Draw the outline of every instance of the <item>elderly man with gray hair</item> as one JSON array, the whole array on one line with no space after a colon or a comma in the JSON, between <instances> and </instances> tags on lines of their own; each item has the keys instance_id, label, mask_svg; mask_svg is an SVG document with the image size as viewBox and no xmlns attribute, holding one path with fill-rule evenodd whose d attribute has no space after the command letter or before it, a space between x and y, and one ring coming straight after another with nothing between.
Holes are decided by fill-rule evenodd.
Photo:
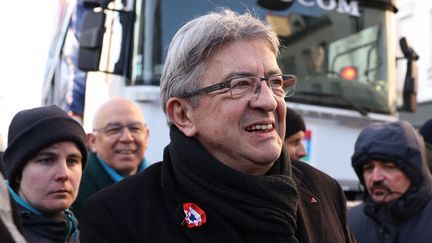
<instances>
[{"instance_id":1,"label":"elderly man with gray hair","mask_svg":"<svg viewBox=\"0 0 432 243\"><path fill-rule=\"evenodd\" d=\"M172 39L161 80L161 100L170 124L170 144L164 149L163 162L153 164L140 174L126 179L94 195L84 206L81 220L82 242L296 242L351 242L345 220L344 200L338 201L339 207L334 207L329 211L321 211L328 201L321 201L321 194L308 195L305 202L293 174L288 154L284 146L286 105L284 98L295 94L296 77L282 72L277 63L279 41L275 32L268 26L249 14L238 14L230 10L222 10L216 13L210 13L192 20L184 25Z\"/></svg>"}]
</instances>

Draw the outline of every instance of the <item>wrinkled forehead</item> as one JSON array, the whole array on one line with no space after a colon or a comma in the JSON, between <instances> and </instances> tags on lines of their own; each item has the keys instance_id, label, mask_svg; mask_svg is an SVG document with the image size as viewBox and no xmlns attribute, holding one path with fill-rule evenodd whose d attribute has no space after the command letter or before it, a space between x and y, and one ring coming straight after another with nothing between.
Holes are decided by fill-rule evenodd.
<instances>
[{"instance_id":1,"label":"wrinkled forehead","mask_svg":"<svg viewBox=\"0 0 432 243\"><path fill-rule=\"evenodd\" d=\"M205 61L205 70L202 76L204 80L220 81L229 79L234 77L245 76L269 76L281 73L276 56L266 44L264 41L252 39L238 40L229 42L220 46L211 53Z\"/></svg>"}]
</instances>

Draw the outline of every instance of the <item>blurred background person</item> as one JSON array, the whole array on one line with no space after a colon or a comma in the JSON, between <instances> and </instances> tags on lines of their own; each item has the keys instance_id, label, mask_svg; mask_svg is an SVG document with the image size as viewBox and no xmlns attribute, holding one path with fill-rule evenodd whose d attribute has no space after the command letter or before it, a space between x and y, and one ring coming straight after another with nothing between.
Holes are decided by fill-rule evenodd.
<instances>
[{"instance_id":1,"label":"blurred background person","mask_svg":"<svg viewBox=\"0 0 432 243\"><path fill-rule=\"evenodd\" d=\"M9 192L17 206L22 224L24 235L28 242L79 242L78 222L69 208L77 197L83 166L87 160L86 135L81 125L57 106L51 105L21 111L15 115L10 124L8 134L8 145L3 155L6 171Z\"/></svg>"},{"instance_id":2,"label":"blurred background person","mask_svg":"<svg viewBox=\"0 0 432 243\"><path fill-rule=\"evenodd\" d=\"M148 146L149 130L146 124L144 116L139 106L130 100L123 98L113 98L100 106L95 114L93 122L93 133L88 135L88 144L90 148L88 163L84 170L78 197L73 205L72 209L77 217L80 217L81 208L86 199L98 191L121 180L126 177L143 171L148 164L144 157Z\"/></svg>"},{"instance_id":3,"label":"blurred background person","mask_svg":"<svg viewBox=\"0 0 432 243\"><path fill-rule=\"evenodd\" d=\"M346 210L346 202L345 195L339 183L334 179L325 173L306 163L299 159L307 155L305 147L303 144L304 133L306 129L304 120L300 114L290 108L287 107L286 120L286 128L284 144L287 149L292 165L293 177L299 188L299 196L303 202L310 202L310 205L316 205L320 204L321 209L319 213L330 222L336 222L339 218L335 215L343 215ZM317 211L302 210L303 215L300 221L313 222L316 215ZM354 237L349 233L351 241ZM302 222L297 225L303 225L306 223ZM346 220L343 224L347 225ZM300 207L304 207L304 205L300 205Z\"/></svg>"},{"instance_id":4,"label":"blurred background person","mask_svg":"<svg viewBox=\"0 0 432 243\"><path fill-rule=\"evenodd\" d=\"M352 165L361 183L366 188L363 203L350 209L348 213L348 220L350 228L359 243L392 242L424 242L432 238L432 184L432 177L428 168L423 140L419 134L412 125L404 121L371 124L361 131L355 144L354 153L352 157Z\"/></svg>"},{"instance_id":5,"label":"blurred background person","mask_svg":"<svg viewBox=\"0 0 432 243\"><path fill-rule=\"evenodd\" d=\"M307 154L303 141L305 134L306 126L303 117L295 111L287 107L286 118L286 127L285 138L284 143L290 155L291 160L298 160L306 156Z\"/></svg>"}]
</instances>

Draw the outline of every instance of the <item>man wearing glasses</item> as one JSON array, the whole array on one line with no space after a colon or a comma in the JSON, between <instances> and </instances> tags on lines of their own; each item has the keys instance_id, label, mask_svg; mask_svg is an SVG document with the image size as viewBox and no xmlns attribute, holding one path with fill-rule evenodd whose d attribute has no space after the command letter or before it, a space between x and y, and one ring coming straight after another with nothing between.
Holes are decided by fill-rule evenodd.
<instances>
[{"instance_id":1,"label":"man wearing glasses","mask_svg":"<svg viewBox=\"0 0 432 243\"><path fill-rule=\"evenodd\" d=\"M321 202L300 201L298 188L293 178L289 156L283 147L286 107L284 98L294 94L296 77L281 72L276 60L279 48L278 38L271 28L249 14L239 15L229 10L222 10L217 13L210 13L190 21L179 30L170 44L161 81L161 100L170 125L170 143L164 150L163 162L154 164L143 172L94 195L85 205L81 222L81 242L309 242L345 242L349 242L344 212L332 211L328 218L320 214ZM301 216L307 211L316 213L316 222L308 222Z\"/></svg>"},{"instance_id":2,"label":"man wearing glasses","mask_svg":"<svg viewBox=\"0 0 432 243\"><path fill-rule=\"evenodd\" d=\"M86 199L96 192L108 186L118 182L124 178L138 173L144 170L147 165L144 156L147 149L149 136L149 130L146 125L144 116L141 111L138 105L127 99L123 98L114 98L101 105L94 116L93 125L93 133L88 135L88 141L90 150L89 155L88 162L84 170L77 200L75 202L72 207L75 214L79 219L82 206Z\"/></svg>"}]
</instances>

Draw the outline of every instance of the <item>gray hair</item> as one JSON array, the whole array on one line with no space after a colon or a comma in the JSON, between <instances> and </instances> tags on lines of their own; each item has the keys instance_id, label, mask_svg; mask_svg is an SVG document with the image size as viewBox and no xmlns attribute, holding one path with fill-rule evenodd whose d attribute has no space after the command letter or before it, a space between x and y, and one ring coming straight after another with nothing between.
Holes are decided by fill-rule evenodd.
<instances>
[{"instance_id":1,"label":"gray hair","mask_svg":"<svg viewBox=\"0 0 432 243\"><path fill-rule=\"evenodd\" d=\"M206 68L206 61L212 52L218 48L230 42L238 40L262 40L267 44L271 51L278 55L280 42L276 34L271 27L267 25L249 13L240 14L228 9L222 9L218 12L212 12L194 19L185 24L174 36L169 47L164 69L161 78L161 101L165 114L167 101L171 97L181 97L185 92L189 92L198 88L200 84L201 78ZM192 97L190 101L194 107L199 106L199 101L198 97Z\"/></svg>"}]
</instances>

